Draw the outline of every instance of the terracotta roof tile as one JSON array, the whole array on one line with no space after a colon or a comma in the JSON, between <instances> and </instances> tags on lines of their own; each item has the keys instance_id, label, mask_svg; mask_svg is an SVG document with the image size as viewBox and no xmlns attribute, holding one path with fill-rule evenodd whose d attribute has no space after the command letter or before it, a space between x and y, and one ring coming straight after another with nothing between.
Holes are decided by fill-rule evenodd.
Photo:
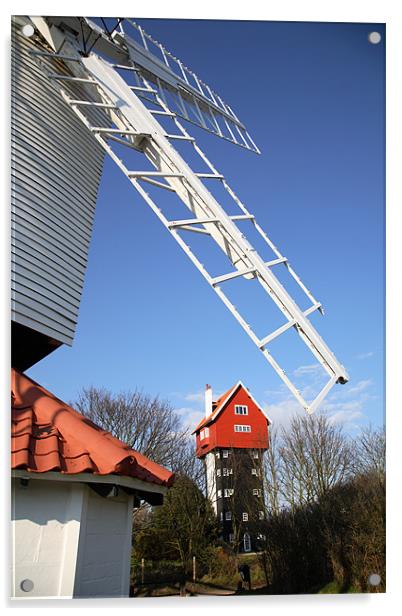
<instances>
[{"instance_id":1,"label":"terracotta roof tile","mask_svg":"<svg viewBox=\"0 0 402 616\"><path fill-rule=\"evenodd\" d=\"M12 468L41 473L51 471L72 474L85 472L100 475L115 474L133 477L152 483L169 486L173 483L173 473L132 449L76 411L22 373L12 369L12 411L11 415L12 459Z\"/></svg>"}]
</instances>

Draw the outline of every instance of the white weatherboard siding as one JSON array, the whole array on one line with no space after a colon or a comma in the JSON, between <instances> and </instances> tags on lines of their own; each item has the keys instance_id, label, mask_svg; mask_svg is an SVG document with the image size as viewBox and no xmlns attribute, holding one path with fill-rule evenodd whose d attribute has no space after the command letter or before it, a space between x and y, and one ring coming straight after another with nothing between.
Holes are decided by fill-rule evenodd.
<instances>
[{"instance_id":1,"label":"white weatherboard siding","mask_svg":"<svg viewBox=\"0 0 402 616\"><path fill-rule=\"evenodd\" d=\"M82 504L85 485L30 479L27 487L21 487L19 479L14 479L12 487L13 502L12 521L13 545L13 569L12 596L25 598L62 596L71 597L73 593ZM21 584L25 579L33 583L33 589L25 593L21 588Z\"/></svg>"},{"instance_id":2,"label":"white weatherboard siding","mask_svg":"<svg viewBox=\"0 0 402 616\"><path fill-rule=\"evenodd\" d=\"M88 489L85 497L80 537L74 597L127 597L129 593L130 562L131 544L131 532L133 497L128 495L120 489L118 497L110 498L103 498L99 496L92 490Z\"/></svg>"},{"instance_id":3,"label":"white weatherboard siding","mask_svg":"<svg viewBox=\"0 0 402 616\"><path fill-rule=\"evenodd\" d=\"M94 138L65 103L30 54L35 48L35 37L26 38L20 30L27 19L14 17L12 31L12 64L11 85L12 105L11 126L12 168L11 185L12 207L11 261L12 281L12 320L63 343L71 345L74 337L92 231L98 187L102 170L104 154ZM50 73L65 72L64 65L43 59ZM95 125L103 125L101 118L94 120Z\"/></svg>"}]
</instances>

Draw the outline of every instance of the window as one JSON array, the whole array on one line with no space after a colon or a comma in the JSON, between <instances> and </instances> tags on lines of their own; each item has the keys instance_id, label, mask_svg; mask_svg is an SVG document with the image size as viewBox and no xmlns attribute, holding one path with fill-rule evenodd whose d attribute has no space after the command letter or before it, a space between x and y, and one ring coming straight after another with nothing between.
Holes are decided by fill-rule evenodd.
<instances>
[{"instance_id":1,"label":"window","mask_svg":"<svg viewBox=\"0 0 402 616\"><path fill-rule=\"evenodd\" d=\"M257 469L253 468L251 470L252 475L257 476L258 472L257 474Z\"/></svg>"},{"instance_id":2,"label":"window","mask_svg":"<svg viewBox=\"0 0 402 616\"><path fill-rule=\"evenodd\" d=\"M245 405L235 405L235 414L238 415L248 415L248 407Z\"/></svg>"},{"instance_id":3,"label":"window","mask_svg":"<svg viewBox=\"0 0 402 616\"><path fill-rule=\"evenodd\" d=\"M259 458L258 451L254 451L253 453L253 457L254 459L258 459Z\"/></svg>"},{"instance_id":4,"label":"window","mask_svg":"<svg viewBox=\"0 0 402 616\"><path fill-rule=\"evenodd\" d=\"M235 423L234 427L234 431L237 432L251 432L251 426L249 425L236 425Z\"/></svg>"},{"instance_id":5,"label":"window","mask_svg":"<svg viewBox=\"0 0 402 616\"><path fill-rule=\"evenodd\" d=\"M228 450L223 450L223 458L228 458L229 453Z\"/></svg>"},{"instance_id":6,"label":"window","mask_svg":"<svg viewBox=\"0 0 402 616\"><path fill-rule=\"evenodd\" d=\"M221 474L221 469L217 469L216 473L218 477L219 476L220 478Z\"/></svg>"},{"instance_id":7,"label":"window","mask_svg":"<svg viewBox=\"0 0 402 616\"><path fill-rule=\"evenodd\" d=\"M209 437L209 428L204 428L206 429L201 430L200 435L200 439L202 440Z\"/></svg>"},{"instance_id":8,"label":"window","mask_svg":"<svg viewBox=\"0 0 402 616\"><path fill-rule=\"evenodd\" d=\"M232 515L231 511L226 511L225 514L225 518L226 520L230 520L232 519Z\"/></svg>"},{"instance_id":9,"label":"window","mask_svg":"<svg viewBox=\"0 0 402 616\"><path fill-rule=\"evenodd\" d=\"M230 468L223 468L223 476L228 476L232 474L233 474L233 470Z\"/></svg>"},{"instance_id":10,"label":"window","mask_svg":"<svg viewBox=\"0 0 402 616\"><path fill-rule=\"evenodd\" d=\"M235 534L231 533L229 535L229 541L230 543L234 543L234 535Z\"/></svg>"},{"instance_id":11,"label":"window","mask_svg":"<svg viewBox=\"0 0 402 616\"><path fill-rule=\"evenodd\" d=\"M245 533L243 539L244 547L244 551L246 552L250 552L251 550L251 542L249 533Z\"/></svg>"},{"instance_id":12,"label":"window","mask_svg":"<svg viewBox=\"0 0 402 616\"><path fill-rule=\"evenodd\" d=\"M253 489L253 495L256 496L261 496L261 489Z\"/></svg>"},{"instance_id":13,"label":"window","mask_svg":"<svg viewBox=\"0 0 402 616\"><path fill-rule=\"evenodd\" d=\"M217 493L217 497L220 498L222 497L222 490L218 490Z\"/></svg>"},{"instance_id":14,"label":"window","mask_svg":"<svg viewBox=\"0 0 402 616\"><path fill-rule=\"evenodd\" d=\"M264 513L263 511L259 511L259 520L263 520L264 518Z\"/></svg>"},{"instance_id":15,"label":"window","mask_svg":"<svg viewBox=\"0 0 402 616\"><path fill-rule=\"evenodd\" d=\"M224 497L229 497L233 495L234 493L234 489L224 489Z\"/></svg>"},{"instance_id":16,"label":"window","mask_svg":"<svg viewBox=\"0 0 402 616\"><path fill-rule=\"evenodd\" d=\"M217 459L220 459L220 452L216 452L215 456L216 456Z\"/></svg>"},{"instance_id":17,"label":"window","mask_svg":"<svg viewBox=\"0 0 402 616\"><path fill-rule=\"evenodd\" d=\"M243 521L248 521L249 517L248 513L247 512L243 512L242 517Z\"/></svg>"},{"instance_id":18,"label":"window","mask_svg":"<svg viewBox=\"0 0 402 616\"><path fill-rule=\"evenodd\" d=\"M220 515L220 520L223 521L223 512L221 512Z\"/></svg>"}]
</instances>

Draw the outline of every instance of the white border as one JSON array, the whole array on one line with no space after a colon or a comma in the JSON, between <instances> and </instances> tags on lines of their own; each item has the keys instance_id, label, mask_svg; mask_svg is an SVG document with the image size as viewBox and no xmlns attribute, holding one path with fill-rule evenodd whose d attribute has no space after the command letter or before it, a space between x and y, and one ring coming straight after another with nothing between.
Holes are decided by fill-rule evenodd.
<instances>
[{"instance_id":1,"label":"white border","mask_svg":"<svg viewBox=\"0 0 402 616\"><path fill-rule=\"evenodd\" d=\"M209 606L241 613L251 605L257 609L280 611L282 616L293 615L295 611L302 616L325 609L327 614L348 610L377 615L379 609L391 609L399 604L400 570L400 502L399 455L401 432L400 368L397 360L401 346L400 307L401 287L400 262L401 202L401 146L402 142L401 117L402 101L400 75L400 61L402 57L401 4L390 0L338 0L334 3L315 0L283 0L279 3L265 3L255 0L239 3L226 0L205 0L201 3L153 0L149 2L120 2L100 7L99 2L78 2L74 0L56 5L48 0L40 3L15 1L11 3L6 1L2 4L3 74L9 76L9 15L14 14L53 14L56 10L65 14L108 15L113 8L114 14L129 14L135 11L135 17L198 18L221 19L261 19L295 21L386 22L387 28L387 308L387 453L388 473L387 519L387 594L366 596L346 595L326 595L273 597L199 598L191 603L191 610L205 610L207 600ZM163 614L176 613L178 609L188 610L188 601L173 598L168 600L145 600L101 600L75 601L72 607L52 601L37 601L34 608L61 607L85 612L118 607L131 612L137 608L142 614L163 610ZM8 289L9 240L7 207L2 207L3 259L1 268L3 289ZM9 345L3 344L1 387L6 418L9 401ZM9 503L8 472L8 456L2 456L1 476L4 482L4 503ZM3 571L1 593L4 609L12 608L6 600L8 574ZM4 512L3 529L3 545L9 544L8 537L9 506ZM3 134L9 135L9 107L6 101L3 113ZM4 200L9 203L9 167L3 168L5 193ZM3 140L3 160L9 160L9 141ZM3 313L8 315L9 295L3 291ZM8 324L5 318L2 340L9 341ZM9 435L6 428L3 432L5 447L2 451L7 451ZM24 602L24 609L13 605L12 610L26 609L29 605Z\"/></svg>"}]
</instances>

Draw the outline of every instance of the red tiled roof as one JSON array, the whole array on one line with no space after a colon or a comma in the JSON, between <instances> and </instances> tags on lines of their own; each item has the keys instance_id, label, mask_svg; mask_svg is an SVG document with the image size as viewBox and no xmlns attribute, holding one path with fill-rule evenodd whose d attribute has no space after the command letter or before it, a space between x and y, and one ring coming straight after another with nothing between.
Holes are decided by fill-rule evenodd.
<instances>
[{"instance_id":1,"label":"red tiled roof","mask_svg":"<svg viewBox=\"0 0 402 616\"><path fill-rule=\"evenodd\" d=\"M199 423L195 429L192 434L196 432L202 427L207 424L214 419L215 414L220 408L222 404L233 392L237 387L240 384L238 383L233 386L219 397L217 400L212 402L212 413L202 419Z\"/></svg>"},{"instance_id":2,"label":"red tiled roof","mask_svg":"<svg viewBox=\"0 0 402 616\"><path fill-rule=\"evenodd\" d=\"M38 473L54 471L66 474L89 473L96 475L116 474L140 479L147 482L168 486L173 483L173 473L132 449L76 411L22 373L12 369L12 447L12 468Z\"/></svg>"}]
</instances>

